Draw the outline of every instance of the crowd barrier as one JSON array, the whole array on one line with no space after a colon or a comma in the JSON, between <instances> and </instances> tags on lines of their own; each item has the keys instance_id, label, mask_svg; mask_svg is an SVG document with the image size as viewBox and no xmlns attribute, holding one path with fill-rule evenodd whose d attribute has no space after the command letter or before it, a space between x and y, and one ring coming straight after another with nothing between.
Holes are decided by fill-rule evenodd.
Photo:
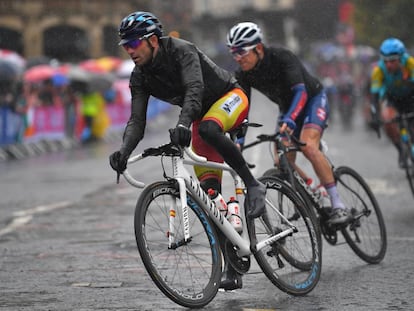
<instances>
[{"instance_id":1,"label":"crowd barrier","mask_svg":"<svg viewBox=\"0 0 414 311\"><path fill-rule=\"evenodd\" d=\"M14 112L10 107L0 107L0 160L5 160L11 158L21 158L28 154L28 145L41 150L41 145L43 145L43 149L51 148L52 143L59 145L69 144L78 145L84 124L81 116L77 112L74 121L74 130L73 137L67 137L65 133L65 123L68 119L62 106L41 106L32 108L24 115ZM106 104L105 109L109 121L108 126L105 130L107 133L114 132L118 132L123 130L130 115L131 110L130 106L120 102L116 103ZM172 107L167 103L155 98L151 97L147 113L147 119L150 120Z\"/></svg>"},{"instance_id":2,"label":"crowd barrier","mask_svg":"<svg viewBox=\"0 0 414 311\"><path fill-rule=\"evenodd\" d=\"M12 109L8 107L0 107L0 146L2 146L17 143L20 132L24 125L22 116L18 114L14 113Z\"/></svg>"}]
</instances>

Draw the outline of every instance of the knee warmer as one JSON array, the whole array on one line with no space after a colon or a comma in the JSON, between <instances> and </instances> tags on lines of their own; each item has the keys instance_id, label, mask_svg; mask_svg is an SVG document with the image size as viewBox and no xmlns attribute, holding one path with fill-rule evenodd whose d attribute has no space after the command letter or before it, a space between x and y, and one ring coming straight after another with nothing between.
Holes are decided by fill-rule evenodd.
<instances>
[{"instance_id":1,"label":"knee warmer","mask_svg":"<svg viewBox=\"0 0 414 311\"><path fill-rule=\"evenodd\" d=\"M221 128L216 122L209 120L206 121L202 121L199 126L199 134L201 138L209 144L211 145L215 145L214 142L217 142L218 137L224 134Z\"/></svg>"},{"instance_id":2,"label":"knee warmer","mask_svg":"<svg viewBox=\"0 0 414 311\"><path fill-rule=\"evenodd\" d=\"M246 163L240 151L237 146L233 143L231 139L224 134L222 129L217 123L213 121L208 120L206 121L202 121L199 127L199 134L202 139L207 143L213 147L219 153L226 163L230 165L233 169L237 170L245 166Z\"/></svg>"}]
</instances>

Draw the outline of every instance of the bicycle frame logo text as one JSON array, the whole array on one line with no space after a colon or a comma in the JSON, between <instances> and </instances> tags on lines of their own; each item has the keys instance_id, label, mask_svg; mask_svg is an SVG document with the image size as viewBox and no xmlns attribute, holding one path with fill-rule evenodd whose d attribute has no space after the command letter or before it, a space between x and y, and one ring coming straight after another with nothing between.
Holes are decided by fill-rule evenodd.
<instances>
[{"instance_id":1,"label":"bicycle frame logo text","mask_svg":"<svg viewBox=\"0 0 414 311\"><path fill-rule=\"evenodd\" d=\"M190 176L190 186L191 188L206 206L209 207L210 213L215 218L222 224L224 223L224 219L222 214L220 212L216 206L216 205L208 196L200 186L200 185L197 180L196 182L192 176Z\"/></svg>"}]
</instances>

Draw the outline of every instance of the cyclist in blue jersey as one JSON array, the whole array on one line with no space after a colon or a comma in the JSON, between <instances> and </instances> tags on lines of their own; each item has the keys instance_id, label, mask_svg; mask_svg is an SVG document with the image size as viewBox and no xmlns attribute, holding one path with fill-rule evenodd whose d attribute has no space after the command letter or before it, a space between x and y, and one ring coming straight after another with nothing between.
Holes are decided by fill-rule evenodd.
<instances>
[{"instance_id":1,"label":"cyclist in blue jersey","mask_svg":"<svg viewBox=\"0 0 414 311\"><path fill-rule=\"evenodd\" d=\"M310 161L317 176L329 195L332 208L332 212L329 222L333 224L344 224L350 221L352 217L349 210L340 199L330 165L319 148L320 142L323 132L326 127L329 114L329 107L324 89L320 81L308 73L304 66L297 56L287 49L267 47L263 43L263 36L260 28L252 22L242 22L231 28L227 35L227 44L233 57L240 67L236 73L236 77L250 98L251 88L255 88L266 96L272 101L278 104L281 114L278 120L279 131L283 133L286 131L307 144L301 149L306 158ZM294 164L294 154L290 161Z\"/></svg>"},{"instance_id":2,"label":"cyclist in blue jersey","mask_svg":"<svg viewBox=\"0 0 414 311\"><path fill-rule=\"evenodd\" d=\"M374 67L371 74L371 102L372 124L375 130L379 131L380 120L384 120L384 129L386 134L395 146L399 154L399 166L403 169L404 163L400 143L400 136L397 123L386 121L391 121L399 112L409 112L414 111L414 58L407 53L404 43L400 40L396 38L387 38L382 43L380 47L380 59Z\"/></svg>"}]
</instances>

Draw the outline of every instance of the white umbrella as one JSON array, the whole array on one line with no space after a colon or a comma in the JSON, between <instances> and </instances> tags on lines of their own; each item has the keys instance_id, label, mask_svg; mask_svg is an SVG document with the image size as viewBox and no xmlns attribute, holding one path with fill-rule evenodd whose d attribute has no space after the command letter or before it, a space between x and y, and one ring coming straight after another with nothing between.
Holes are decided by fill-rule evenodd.
<instances>
[{"instance_id":1,"label":"white umbrella","mask_svg":"<svg viewBox=\"0 0 414 311\"><path fill-rule=\"evenodd\" d=\"M21 72L25 66L26 62L24 58L17 53L13 51L4 49L0 49L0 59L3 61L9 62L16 66Z\"/></svg>"},{"instance_id":2,"label":"white umbrella","mask_svg":"<svg viewBox=\"0 0 414 311\"><path fill-rule=\"evenodd\" d=\"M19 77L20 73L19 69L13 64L9 62L1 60L0 58L0 81L13 81L17 79Z\"/></svg>"},{"instance_id":3,"label":"white umbrella","mask_svg":"<svg viewBox=\"0 0 414 311\"><path fill-rule=\"evenodd\" d=\"M90 80L88 84L90 92L91 91L93 91L104 92L112 87L114 80L115 82L115 78L112 74L108 73L105 73L101 74L92 74Z\"/></svg>"},{"instance_id":4,"label":"white umbrella","mask_svg":"<svg viewBox=\"0 0 414 311\"><path fill-rule=\"evenodd\" d=\"M117 76L122 79L129 78L135 66L135 63L130 59L126 60L124 60L118 68L117 72Z\"/></svg>"},{"instance_id":5,"label":"white umbrella","mask_svg":"<svg viewBox=\"0 0 414 311\"><path fill-rule=\"evenodd\" d=\"M92 75L91 73L83 69L78 66L71 66L69 70L68 69L67 77L72 81L82 82L87 83L91 81Z\"/></svg>"}]
</instances>

